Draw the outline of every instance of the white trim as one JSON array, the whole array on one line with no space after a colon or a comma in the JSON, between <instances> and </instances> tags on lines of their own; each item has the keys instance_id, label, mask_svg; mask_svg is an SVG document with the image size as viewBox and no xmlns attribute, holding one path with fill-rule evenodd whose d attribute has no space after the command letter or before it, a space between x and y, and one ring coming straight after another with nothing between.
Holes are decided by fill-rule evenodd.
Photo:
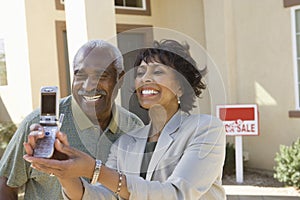
<instances>
[{"instance_id":1,"label":"white trim","mask_svg":"<svg viewBox=\"0 0 300 200\"><path fill-rule=\"evenodd\" d=\"M144 11L147 9L143 8L132 7L120 6L115 6L115 8L120 9L129 10L133 10Z\"/></svg>"},{"instance_id":2,"label":"white trim","mask_svg":"<svg viewBox=\"0 0 300 200\"><path fill-rule=\"evenodd\" d=\"M146 5L146 0L142 0L142 6L143 4L142 8L138 7L134 7L124 6L116 6L114 7L118 9L131 10L138 10L143 11L147 10ZM125 2L125 1L126 0L122 1ZM123 4L125 4L124 2Z\"/></svg>"},{"instance_id":3,"label":"white trim","mask_svg":"<svg viewBox=\"0 0 300 200\"><path fill-rule=\"evenodd\" d=\"M295 12L296 10L300 10L300 6L296 6L291 8L291 24L292 42L292 50L293 58L294 76L294 82L295 88L294 86L295 94L295 106L296 110L300 110L299 89L299 80L300 82L298 75L298 66L297 49L296 30Z\"/></svg>"}]
</instances>

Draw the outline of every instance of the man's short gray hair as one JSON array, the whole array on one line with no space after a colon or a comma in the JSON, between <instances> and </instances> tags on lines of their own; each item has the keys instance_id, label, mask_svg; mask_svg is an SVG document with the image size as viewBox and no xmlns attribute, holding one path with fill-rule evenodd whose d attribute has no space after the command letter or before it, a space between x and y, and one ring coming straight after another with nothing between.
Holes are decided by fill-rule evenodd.
<instances>
[{"instance_id":1,"label":"man's short gray hair","mask_svg":"<svg viewBox=\"0 0 300 200\"><path fill-rule=\"evenodd\" d=\"M113 64L113 65L116 69L119 75L124 69L123 61L123 57L119 49L113 45L103 40L90 40L82 46L80 48L77 52L74 58L73 63L73 67L75 68L78 64L82 63L93 50L99 49L106 50L106 51L109 55L109 57L107 58L110 63L107 64Z\"/></svg>"}]
</instances>

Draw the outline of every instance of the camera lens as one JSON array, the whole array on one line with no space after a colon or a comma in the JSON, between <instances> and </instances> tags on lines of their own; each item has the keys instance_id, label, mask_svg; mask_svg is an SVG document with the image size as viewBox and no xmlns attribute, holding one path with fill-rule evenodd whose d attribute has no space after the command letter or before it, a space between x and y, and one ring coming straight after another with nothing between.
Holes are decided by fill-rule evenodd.
<instances>
[{"instance_id":1,"label":"camera lens","mask_svg":"<svg viewBox=\"0 0 300 200\"><path fill-rule=\"evenodd\" d=\"M50 135L50 132L45 132L46 137L47 136Z\"/></svg>"}]
</instances>

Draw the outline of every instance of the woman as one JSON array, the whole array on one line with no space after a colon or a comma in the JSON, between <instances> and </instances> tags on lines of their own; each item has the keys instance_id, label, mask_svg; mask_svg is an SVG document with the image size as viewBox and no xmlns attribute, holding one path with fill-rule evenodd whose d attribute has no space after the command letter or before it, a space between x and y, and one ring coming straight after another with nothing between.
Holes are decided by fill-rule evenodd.
<instances>
[{"instance_id":1,"label":"woman","mask_svg":"<svg viewBox=\"0 0 300 200\"><path fill-rule=\"evenodd\" d=\"M214 117L207 115L195 115L189 114L194 105L196 98L200 96L205 85L202 81L202 75L196 67L196 63L190 55L187 47L173 40L165 40L154 43L154 48L143 49L137 57L135 73L135 87L140 106L149 111L150 123L145 127L138 129L120 137L118 141L112 146L111 153L105 166L100 161L96 161L89 156L68 146L66 136L62 133L57 133L56 149L70 157L63 161L42 159L31 157L32 146L25 144L26 153L30 154L23 157L31 163L33 167L41 171L57 176L63 188L65 197L71 199L112 199L120 197L124 199L221 199L227 199L221 184L222 168L225 156L225 132L221 121ZM99 183L91 184L85 180L76 177L85 177Z\"/></svg>"}]
</instances>

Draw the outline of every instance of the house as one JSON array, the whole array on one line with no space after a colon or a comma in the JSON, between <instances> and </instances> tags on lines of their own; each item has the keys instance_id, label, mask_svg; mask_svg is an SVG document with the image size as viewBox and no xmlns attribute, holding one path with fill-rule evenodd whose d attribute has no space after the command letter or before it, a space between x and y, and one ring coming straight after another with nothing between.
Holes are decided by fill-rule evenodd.
<instances>
[{"instance_id":1,"label":"house","mask_svg":"<svg viewBox=\"0 0 300 200\"><path fill-rule=\"evenodd\" d=\"M203 113L215 114L217 104L257 104L259 108L260 122L260 136L243 136L243 149L249 156L247 167L272 170L274 165L274 157L281 144L289 145L299 137L300 97L300 0L266 0L262 1L244 0L190 0L186 1L178 0L79 0L75 1L51 0L38 1L34 0L11 0L0 2L0 121L13 121L17 124L30 112L39 106L39 88L44 85L59 85L61 97L70 94L70 80L72 80L72 60L77 49L88 40L98 38L107 40L117 45L123 52L129 49L135 49L148 44L154 39L158 40L166 37L186 41L190 44L192 54L199 63L199 67L207 65L209 72L207 76L208 90L200 101L199 106ZM121 93L118 97L118 103L128 108L130 96ZM227 136L228 142L234 142L234 137ZM130 58L124 61L129 65Z\"/></svg>"}]
</instances>

